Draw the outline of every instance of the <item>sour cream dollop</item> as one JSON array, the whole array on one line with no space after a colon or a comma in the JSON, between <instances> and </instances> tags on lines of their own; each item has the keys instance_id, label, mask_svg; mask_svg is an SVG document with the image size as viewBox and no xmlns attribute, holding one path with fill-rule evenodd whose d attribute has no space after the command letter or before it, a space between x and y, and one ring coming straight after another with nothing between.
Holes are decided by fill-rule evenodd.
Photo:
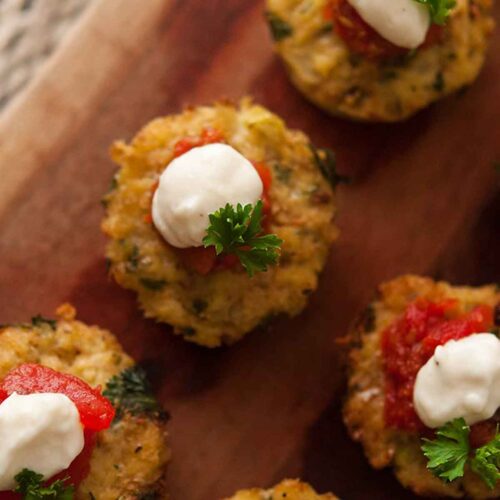
<instances>
[{"instance_id":1,"label":"sour cream dollop","mask_svg":"<svg viewBox=\"0 0 500 500\"><path fill-rule=\"evenodd\" d=\"M216 143L194 148L172 161L160 176L159 186L154 195L152 205L152 216L154 225L170 245L179 248L200 247L209 225L209 215L229 203L235 206L239 203L243 205L256 203L262 197L263 185L257 172L251 163L231 146Z\"/></svg>"},{"instance_id":2,"label":"sour cream dollop","mask_svg":"<svg viewBox=\"0 0 500 500\"><path fill-rule=\"evenodd\" d=\"M414 49L421 45L425 40L431 22L429 10L426 6L413 0L348 0L351 6L356 10L363 20L385 39L397 46L408 49Z\"/></svg>"},{"instance_id":3,"label":"sour cream dollop","mask_svg":"<svg viewBox=\"0 0 500 500\"><path fill-rule=\"evenodd\" d=\"M73 402L64 394L43 393L24 395L14 393L0 404L0 491L11 490L16 487L15 476L25 468L41 474L47 479L69 467L71 463L81 452L84 446L84 434L78 410Z\"/></svg>"},{"instance_id":4,"label":"sour cream dollop","mask_svg":"<svg viewBox=\"0 0 500 500\"><path fill-rule=\"evenodd\" d=\"M418 372L414 388L413 397L415 410L424 424L431 428L437 428L454 419L463 417L469 425L485 420L493 416L500 405L500 340L492 333L478 333L456 341L452 339L444 345L436 348L434 354Z\"/></svg>"}]
</instances>

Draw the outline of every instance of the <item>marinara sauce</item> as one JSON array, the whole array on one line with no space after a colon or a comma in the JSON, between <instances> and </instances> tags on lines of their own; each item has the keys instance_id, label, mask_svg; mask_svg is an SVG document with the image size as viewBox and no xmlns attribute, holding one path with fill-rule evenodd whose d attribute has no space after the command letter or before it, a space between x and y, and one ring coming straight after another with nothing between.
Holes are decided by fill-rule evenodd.
<instances>
[{"instance_id":1,"label":"marinara sauce","mask_svg":"<svg viewBox=\"0 0 500 500\"><path fill-rule=\"evenodd\" d=\"M420 369L432 356L437 346L442 345L451 340L457 340L471 335L490 330L493 322L493 309L487 306L478 306L466 313L457 313L457 301L452 299L435 302L423 299L418 299L408 305L402 316L383 331L381 342L385 379L385 421L388 426L411 432L423 432L426 428L417 415L413 405L413 391L416 377Z\"/></svg>"},{"instance_id":2,"label":"marinara sauce","mask_svg":"<svg viewBox=\"0 0 500 500\"><path fill-rule=\"evenodd\" d=\"M394 58L406 55L410 50L395 45L378 34L370 25L365 22L353 6L346 0L331 0L326 6L324 12L324 16L326 20L332 23L334 31L342 38L352 52L366 57L372 59L381 59ZM428 47L434 45L442 39L443 33L443 28L433 23L427 33L427 37L421 47Z\"/></svg>"}]
</instances>

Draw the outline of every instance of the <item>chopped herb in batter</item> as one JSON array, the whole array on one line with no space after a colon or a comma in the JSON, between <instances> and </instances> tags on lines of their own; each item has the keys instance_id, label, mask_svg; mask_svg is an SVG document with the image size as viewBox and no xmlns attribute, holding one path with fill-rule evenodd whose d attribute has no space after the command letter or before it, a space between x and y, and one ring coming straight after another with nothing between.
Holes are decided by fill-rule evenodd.
<instances>
[{"instance_id":1,"label":"chopped herb in batter","mask_svg":"<svg viewBox=\"0 0 500 500\"><path fill-rule=\"evenodd\" d=\"M165 286L167 281L160 279L144 278L140 278L140 283L146 288L153 291L157 291L162 290Z\"/></svg>"},{"instance_id":2,"label":"chopped herb in batter","mask_svg":"<svg viewBox=\"0 0 500 500\"><path fill-rule=\"evenodd\" d=\"M39 314L38 314L31 319L32 325L36 327L40 327L44 325L48 325L54 330L56 330L57 322L54 320L45 318Z\"/></svg>"},{"instance_id":3,"label":"chopped herb in batter","mask_svg":"<svg viewBox=\"0 0 500 500\"><path fill-rule=\"evenodd\" d=\"M310 146L315 162L323 175L329 182L334 189L339 183L349 183L352 181L349 177L338 174L336 170L336 160L335 153L331 149L325 148L317 148L311 143Z\"/></svg>"},{"instance_id":4,"label":"chopped herb in batter","mask_svg":"<svg viewBox=\"0 0 500 500\"><path fill-rule=\"evenodd\" d=\"M419 3L423 4L427 6L430 12L432 22L439 25L444 25L452 10L456 5L456 0L415 0Z\"/></svg>"},{"instance_id":5,"label":"chopped herb in batter","mask_svg":"<svg viewBox=\"0 0 500 500\"><path fill-rule=\"evenodd\" d=\"M208 306L207 302L205 300L201 299L194 299L192 303L192 307L194 312L198 315L205 311Z\"/></svg>"},{"instance_id":6,"label":"chopped herb in batter","mask_svg":"<svg viewBox=\"0 0 500 500\"><path fill-rule=\"evenodd\" d=\"M267 11L265 15L268 23L270 27L272 37L275 41L279 41L292 35L293 31L292 27L285 21L276 14L272 12Z\"/></svg>"},{"instance_id":7,"label":"chopped herb in batter","mask_svg":"<svg viewBox=\"0 0 500 500\"><path fill-rule=\"evenodd\" d=\"M442 73L443 72L438 72L436 75L433 85L433 89L437 92L443 92L445 88L445 84L444 77Z\"/></svg>"}]
</instances>

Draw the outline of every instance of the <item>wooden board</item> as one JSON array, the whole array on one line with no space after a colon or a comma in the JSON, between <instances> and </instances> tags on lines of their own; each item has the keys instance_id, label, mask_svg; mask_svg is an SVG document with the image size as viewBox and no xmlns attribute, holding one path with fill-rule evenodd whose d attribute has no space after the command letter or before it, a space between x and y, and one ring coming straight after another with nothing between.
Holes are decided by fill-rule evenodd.
<instances>
[{"instance_id":1,"label":"wooden board","mask_svg":"<svg viewBox=\"0 0 500 500\"><path fill-rule=\"evenodd\" d=\"M495 34L488 61L479 81L463 95L451 97L401 125L359 125L331 118L308 104L289 84L279 61L274 57L262 16L263 2L254 0L170 1L109 0L97 3L42 75L0 118L0 322L19 321L39 312L50 315L61 301L73 301L82 320L108 327L117 334L127 350L147 366L160 397L172 415L170 427L173 460L168 471L168 487L174 500L216 500L244 486L268 486L287 476L300 476L322 491L331 490L348 499L411 498L387 472L373 472L365 462L361 449L347 438L339 413L343 394L342 355L336 343L380 282L406 272L423 273L461 283L500 282L500 180L492 165L500 159L500 64L500 31ZM170 336L168 328L143 319L132 295L107 279L103 255L105 240L98 227L103 214L99 202L116 167L108 160L107 146L116 138L130 138L140 126L155 116L180 111L185 104L201 104L223 96L236 98L248 93L310 135L316 144L336 149L341 173L353 176L356 183L339 188L341 238L333 249L329 264L307 310L298 319L277 321L268 329L252 333L234 347L209 351Z\"/></svg>"}]
</instances>

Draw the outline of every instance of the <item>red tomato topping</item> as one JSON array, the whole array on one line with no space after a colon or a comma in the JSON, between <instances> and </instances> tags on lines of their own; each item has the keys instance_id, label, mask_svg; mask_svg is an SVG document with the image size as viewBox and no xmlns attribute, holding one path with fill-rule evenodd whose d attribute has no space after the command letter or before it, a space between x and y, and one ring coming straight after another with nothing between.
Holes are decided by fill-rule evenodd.
<instances>
[{"instance_id":1,"label":"red tomato topping","mask_svg":"<svg viewBox=\"0 0 500 500\"><path fill-rule=\"evenodd\" d=\"M61 472L52 478L47 482L50 484L57 480L63 480L68 477L70 478L67 484L77 485L81 483L88 475L90 471L90 461L97 438L97 433L86 429L84 432L84 447L82 451L73 461L67 469Z\"/></svg>"},{"instance_id":2,"label":"red tomato topping","mask_svg":"<svg viewBox=\"0 0 500 500\"><path fill-rule=\"evenodd\" d=\"M236 255L232 254L227 254L225 255L220 255L217 260L216 264L215 269L223 270L232 269L239 267L239 268L244 269L239 259Z\"/></svg>"},{"instance_id":3,"label":"red tomato topping","mask_svg":"<svg viewBox=\"0 0 500 500\"><path fill-rule=\"evenodd\" d=\"M172 247L185 267L196 272L201 275L206 275L212 271L216 264L217 258L214 246L209 248L202 247L178 248Z\"/></svg>"},{"instance_id":4,"label":"red tomato topping","mask_svg":"<svg viewBox=\"0 0 500 500\"><path fill-rule=\"evenodd\" d=\"M397 57L407 54L409 50L395 45L390 42L377 33L370 25L366 23L351 4L346 0L330 0L325 9L323 17L332 22L335 32L342 38L352 52L365 56L372 59L380 59ZM438 42L442 37L443 31L441 26L433 24L428 31L426 39L421 47L428 47Z\"/></svg>"},{"instance_id":5,"label":"red tomato topping","mask_svg":"<svg viewBox=\"0 0 500 500\"><path fill-rule=\"evenodd\" d=\"M413 390L417 373L433 354L438 345L442 345L452 339L457 340L473 334L487 331L492 325L493 309L484 305L476 307L466 314L458 315L454 312L456 301L448 300L437 303L422 299L418 299L407 307L403 315L382 333L381 344L385 375L385 420L387 425L409 431L424 431L425 427L418 417L413 406Z\"/></svg>"},{"instance_id":6,"label":"red tomato topping","mask_svg":"<svg viewBox=\"0 0 500 500\"><path fill-rule=\"evenodd\" d=\"M470 445L473 449L481 447L492 441L495 437L498 424L492 419L485 421L476 423L471 426L469 438Z\"/></svg>"},{"instance_id":7,"label":"red tomato topping","mask_svg":"<svg viewBox=\"0 0 500 500\"><path fill-rule=\"evenodd\" d=\"M20 494L12 492L13 491L1 491L0 494L0 500L21 500L22 498Z\"/></svg>"},{"instance_id":8,"label":"red tomato topping","mask_svg":"<svg viewBox=\"0 0 500 500\"><path fill-rule=\"evenodd\" d=\"M224 139L223 135L219 130L211 128L204 128L200 136L198 137L187 137L177 142L174 147L174 158L182 155L194 148L209 144L219 143L223 143Z\"/></svg>"},{"instance_id":9,"label":"red tomato topping","mask_svg":"<svg viewBox=\"0 0 500 500\"><path fill-rule=\"evenodd\" d=\"M256 162L252 162L252 163L260 178L263 184L263 189L267 192L271 188L272 180L272 175L268 167L263 163Z\"/></svg>"},{"instance_id":10,"label":"red tomato topping","mask_svg":"<svg viewBox=\"0 0 500 500\"><path fill-rule=\"evenodd\" d=\"M0 385L0 389L9 396L14 392L24 395L36 393L61 393L71 399L78 409L82 424L86 429L97 431L105 429L109 427L115 415L115 410L111 404L101 393L99 389L93 389L84 381L72 375L61 373L44 366L33 364L23 364L9 372Z\"/></svg>"},{"instance_id":11,"label":"red tomato topping","mask_svg":"<svg viewBox=\"0 0 500 500\"><path fill-rule=\"evenodd\" d=\"M264 232L268 232L269 228L268 228L271 212L271 204L269 196L269 192L272 184L272 175L270 170L266 164L256 162L252 162L253 165L260 177L263 184L263 192L262 196L263 208L263 213L264 217L263 220Z\"/></svg>"}]
</instances>

